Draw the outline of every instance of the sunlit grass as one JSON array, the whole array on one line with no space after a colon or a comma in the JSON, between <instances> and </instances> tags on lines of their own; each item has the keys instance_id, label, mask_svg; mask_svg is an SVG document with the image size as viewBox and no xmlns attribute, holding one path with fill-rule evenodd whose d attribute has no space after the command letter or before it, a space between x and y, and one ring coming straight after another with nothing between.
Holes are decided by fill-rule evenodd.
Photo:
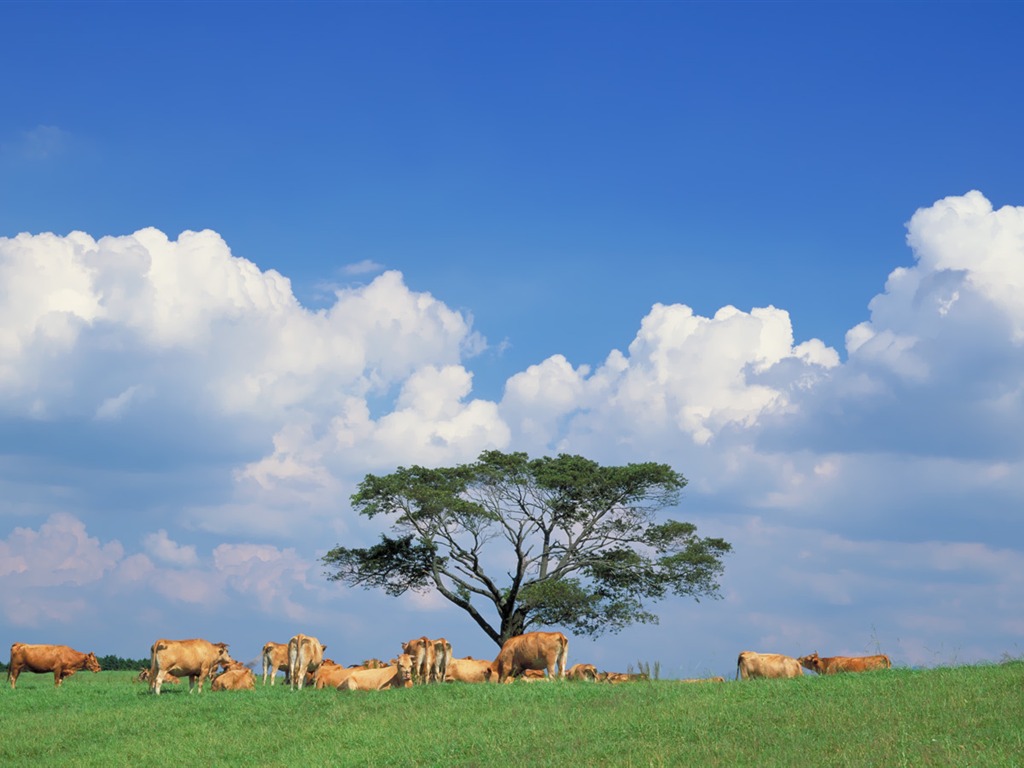
<instances>
[{"instance_id":1,"label":"sunlit grass","mask_svg":"<svg viewBox=\"0 0 1024 768\"><path fill-rule=\"evenodd\" d=\"M283 685L249 692L188 694L186 686L165 689L159 698L151 695L127 673L77 674L55 691L51 676L23 674L15 691L0 691L0 765L138 766L176 763L212 765L392 765L401 766L618 765L785 766L1024 765L1024 664L1015 663L916 671L902 669L856 675L690 685L665 680L612 685L561 682L508 685L445 685L372 693L341 693L331 690L293 692Z\"/></svg>"}]
</instances>

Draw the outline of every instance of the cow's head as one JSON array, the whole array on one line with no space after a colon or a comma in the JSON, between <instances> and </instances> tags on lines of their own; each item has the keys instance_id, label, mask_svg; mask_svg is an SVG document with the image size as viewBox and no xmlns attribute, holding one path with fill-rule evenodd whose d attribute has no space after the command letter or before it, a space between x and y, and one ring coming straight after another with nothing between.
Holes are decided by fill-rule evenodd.
<instances>
[{"instance_id":1,"label":"cow's head","mask_svg":"<svg viewBox=\"0 0 1024 768\"><path fill-rule=\"evenodd\" d=\"M412 681L413 661L409 654L403 653L397 657L396 662L397 672L399 684L405 687L412 687Z\"/></svg>"},{"instance_id":2,"label":"cow's head","mask_svg":"<svg viewBox=\"0 0 1024 768\"><path fill-rule=\"evenodd\" d=\"M85 668L90 671L96 673L101 671L100 665L94 653L90 652L86 658Z\"/></svg>"},{"instance_id":3,"label":"cow's head","mask_svg":"<svg viewBox=\"0 0 1024 768\"><path fill-rule=\"evenodd\" d=\"M214 647L217 649L215 658L212 666L220 665L226 669L231 664L235 663L228 653L228 644L224 643L213 643Z\"/></svg>"},{"instance_id":4,"label":"cow's head","mask_svg":"<svg viewBox=\"0 0 1024 768\"><path fill-rule=\"evenodd\" d=\"M802 667L820 674L823 667L822 663L817 652L799 658L798 661Z\"/></svg>"}]
</instances>

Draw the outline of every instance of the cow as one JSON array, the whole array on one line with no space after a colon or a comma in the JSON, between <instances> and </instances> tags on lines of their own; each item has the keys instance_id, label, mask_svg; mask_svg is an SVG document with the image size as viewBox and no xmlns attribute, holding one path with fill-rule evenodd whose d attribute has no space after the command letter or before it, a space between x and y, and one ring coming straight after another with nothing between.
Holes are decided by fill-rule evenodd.
<instances>
[{"instance_id":1,"label":"cow","mask_svg":"<svg viewBox=\"0 0 1024 768\"><path fill-rule=\"evenodd\" d=\"M299 634L290 639L288 646L289 670L288 674L292 690L302 689L305 682L307 673L314 672L323 662L323 653L327 646L322 644L314 637Z\"/></svg>"},{"instance_id":2,"label":"cow","mask_svg":"<svg viewBox=\"0 0 1024 768\"><path fill-rule=\"evenodd\" d=\"M434 648L434 658L431 667L431 680L435 682L444 682L447 674L447 667L452 657L452 646L445 638L430 641Z\"/></svg>"},{"instance_id":3,"label":"cow","mask_svg":"<svg viewBox=\"0 0 1024 768\"><path fill-rule=\"evenodd\" d=\"M402 654L396 659L396 663L380 669L357 670L348 675L337 687L339 691L344 690L357 690L361 691L382 690L388 688L412 687L413 659L407 654Z\"/></svg>"},{"instance_id":4,"label":"cow","mask_svg":"<svg viewBox=\"0 0 1024 768\"><path fill-rule=\"evenodd\" d=\"M18 677L23 670L35 673L53 673L55 687L60 687L64 679L83 669L96 673L102 670L94 653L82 653L64 645L53 645L12 643L7 675L11 689L15 689Z\"/></svg>"},{"instance_id":5,"label":"cow","mask_svg":"<svg viewBox=\"0 0 1024 768\"><path fill-rule=\"evenodd\" d=\"M348 667L336 664L328 664L325 662L315 671L313 683L314 687L319 690L327 687L336 689L346 679L354 672L369 669L369 667L362 665L357 665Z\"/></svg>"},{"instance_id":6,"label":"cow","mask_svg":"<svg viewBox=\"0 0 1024 768\"><path fill-rule=\"evenodd\" d=\"M285 683L289 683L288 672L288 643L267 642L263 647L262 654L263 671L262 684L266 686L269 673L271 687L275 681L278 670L284 670L286 678Z\"/></svg>"},{"instance_id":7,"label":"cow","mask_svg":"<svg viewBox=\"0 0 1024 768\"><path fill-rule=\"evenodd\" d=\"M226 666L234 661L228 653L228 643L211 643L203 639L194 638L185 640L157 640L151 647L150 689L159 696L162 684L169 675L177 677L189 676L189 693L192 693L198 678L198 691L201 695L204 680L219 666Z\"/></svg>"},{"instance_id":8,"label":"cow","mask_svg":"<svg viewBox=\"0 0 1024 768\"><path fill-rule=\"evenodd\" d=\"M480 683L485 683L491 680L493 669L490 661L467 658L453 658L448 662L445 680L447 682Z\"/></svg>"},{"instance_id":9,"label":"cow","mask_svg":"<svg viewBox=\"0 0 1024 768\"><path fill-rule=\"evenodd\" d=\"M598 672L595 666L591 664L575 664L568 670L566 675L569 680L586 681L596 681L598 676Z\"/></svg>"},{"instance_id":10,"label":"cow","mask_svg":"<svg viewBox=\"0 0 1024 768\"><path fill-rule=\"evenodd\" d=\"M888 669L892 666L889 657L885 655L877 655L861 657L819 657L817 652L797 659L801 666L818 674L833 674L845 672L858 672Z\"/></svg>"},{"instance_id":11,"label":"cow","mask_svg":"<svg viewBox=\"0 0 1024 768\"><path fill-rule=\"evenodd\" d=\"M615 684L631 682L645 681L649 680L649 675L645 673L630 673L608 672L601 672L597 678L597 682L606 682L610 684Z\"/></svg>"},{"instance_id":12,"label":"cow","mask_svg":"<svg viewBox=\"0 0 1024 768\"><path fill-rule=\"evenodd\" d=\"M219 675L213 679L211 686L212 691L255 690L255 673L242 663L236 662L228 667Z\"/></svg>"},{"instance_id":13,"label":"cow","mask_svg":"<svg viewBox=\"0 0 1024 768\"><path fill-rule=\"evenodd\" d=\"M430 682L436 659L436 649L434 643L425 636L407 641L401 645L402 653L410 656L412 660L413 678L415 683L422 684Z\"/></svg>"},{"instance_id":14,"label":"cow","mask_svg":"<svg viewBox=\"0 0 1024 768\"><path fill-rule=\"evenodd\" d=\"M721 676L713 676L715 677L701 678L688 678L679 680L679 682L686 683L720 683L725 682L725 678Z\"/></svg>"},{"instance_id":15,"label":"cow","mask_svg":"<svg viewBox=\"0 0 1024 768\"><path fill-rule=\"evenodd\" d=\"M546 669L549 677L564 678L568 646L568 640L565 635L559 632L531 632L507 639L493 664L497 677L497 682L502 683L510 676L516 676L525 669Z\"/></svg>"},{"instance_id":16,"label":"cow","mask_svg":"<svg viewBox=\"0 0 1024 768\"><path fill-rule=\"evenodd\" d=\"M133 682L149 683L150 679L150 669L148 668L141 669L136 678L133 678ZM163 682L169 684L180 684L180 679L172 675L168 675Z\"/></svg>"},{"instance_id":17,"label":"cow","mask_svg":"<svg viewBox=\"0 0 1024 768\"><path fill-rule=\"evenodd\" d=\"M797 659L780 654L767 654L748 651L740 652L738 657L736 679L769 678L793 678L803 676L801 666Z\"/></svg>"}]
</instances>

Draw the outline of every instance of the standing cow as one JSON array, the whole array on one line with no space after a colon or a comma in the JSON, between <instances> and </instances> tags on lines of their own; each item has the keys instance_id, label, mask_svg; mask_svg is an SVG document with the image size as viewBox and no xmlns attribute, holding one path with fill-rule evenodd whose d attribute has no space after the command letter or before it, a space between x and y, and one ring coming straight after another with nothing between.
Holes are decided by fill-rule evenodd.
<instances>
[{"instance_id":1,"label":"standing cow","mask_svg":"<svg viewBox=\"0 0 1024 768\"><path fill-rule=\"evenodd\" d=\"M547 670L548 678L565 678L568 643L567 637L559 632L531 632L507 639L492 665L497 677L497 683L504 683L508 677L515 676L528 669L537 670Z\"/></svg>"},{"instance_id":2,"label":"standing cow","mask_svg":"<svg viewBox=\"0 0 1024 768\"><path fill-rule=\"evenodd\" d=\"M220 666L228 666L234 662L228 652L228 645L224 643L211 643L202 639L195 638L184 640L172 640L162 639L155 642L151 648L150 687L153 692L159 696L162 684L168 676L189 677L189 693L192 693L198 678L198 692L201 693L204 681Z\"/></svg>"},{"instance_id":3,"label":"standing cow","mask_svg":"<svg viewBox=\"0 0 1024 768\"><path fill-rule=\"evenodd\" d=\"M63 679L84 668L95 673L102 671L94 653L85 654L63 645L49 645L13 643L8 668L8 678L11 689L15 689L18 677L22 671L37 673L53 672L55 687L61 687Z\"/></svg>"},{"instance_id":4,"label":"standing cow","mask_svg":"<svg viewBox=\"0 0 1024 768\"><path fill-rule=\"evenodd\" d=\"M739 653L737 665L737 679L766 678L793 678L803 676L801 665L797 659L780 654L750 652L746 651Z\"/></svg>"},{"instance_id":5,"label":"standing cow","mask_svg":"<svg viewBox=\"0 0 1024 768\"><path fill-rule=\"evenodd\" d=\"M320 643L315 637L298 634L289 640L288 649L289 666L288 671L291 690L302 689L306 679L307 673L314 673L323 661L323 653L327 646Z\"/></svg>"},{"instance_id":6,"label":"standing cow","mask_svg":"<svg viewBox=\"0 0 1024 768\"><path fill-rule=\"evenodd\" d=\"M262 659L263 667L262 684L266 685L269 674L271 687L273 687L278 670L283 669L286 676L285 683L289 683L288 672L289 663L287 643L277 643L272 641L265 644L262 651Z\"/></svg>"}]
</instances>

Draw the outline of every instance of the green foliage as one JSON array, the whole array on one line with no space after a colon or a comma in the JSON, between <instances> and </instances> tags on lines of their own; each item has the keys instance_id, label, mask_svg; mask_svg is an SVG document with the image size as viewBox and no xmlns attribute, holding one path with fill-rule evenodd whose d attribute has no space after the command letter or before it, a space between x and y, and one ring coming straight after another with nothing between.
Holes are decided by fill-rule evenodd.
<instances>
[{"instance_id":1,"label":"green foliage","mask_svg":"<svg viewBox=\"0 0 1024 768\"><path fill-rule=\"evenodd\" d=\"M121 671L128 670L137 671L150 666L150 659L133 659L123 658L115 655L97 656L98 663L103 671Z\"/></svg>"},{"instance_id":2,"label":"green foliage","mask_svg":"<svg viewBox=\"0 0 1024 768\"><path fill-rule=\"evenodd\" d=\"M0 764L7 768L38 766L162 766L172 762L216 767L245 765L546 766L700 765L734 768L817 765L852 766L1019 766L1024 749L1024 700L1021 696L1021 665L1008 664L917 671L901 669L855 675L688 685L669 680L617 685L558 682L501 686L449 684L364 694L310 689L295 693L280 685L246 692L190 694L174 685L156 698L126 672L78 673L56 690L49 675L22 675L16 691L0 688Z\"/></svg>"},{"instance_id":3,"label":"green foliage","mask_svg":"<svg viewBox=\"0 0 1024 768\"><path fill-rule=\"evenodd\" d=\"M732 547L720 538L700 538L693 523L657 519L658 512L677 503L686 479L665 464L646 463L604 467L584 457L569 455L531 459L525 454L484 451L475 463L444 468L401 467L387 476L367 475L352 498L353 507L366 517L387 516L396 535L382 535L380 543L366 548L335 547L323 557L330 578L352 586L383 589L392 596L411 590L434 590L465 611L497 644L534 626L559 626L578 634L614 633L631 624L658 622L646 604L668 595L716 598L723 557ZM497 613L496 626L486 615Z\"/></svg>"}]
</instances>

